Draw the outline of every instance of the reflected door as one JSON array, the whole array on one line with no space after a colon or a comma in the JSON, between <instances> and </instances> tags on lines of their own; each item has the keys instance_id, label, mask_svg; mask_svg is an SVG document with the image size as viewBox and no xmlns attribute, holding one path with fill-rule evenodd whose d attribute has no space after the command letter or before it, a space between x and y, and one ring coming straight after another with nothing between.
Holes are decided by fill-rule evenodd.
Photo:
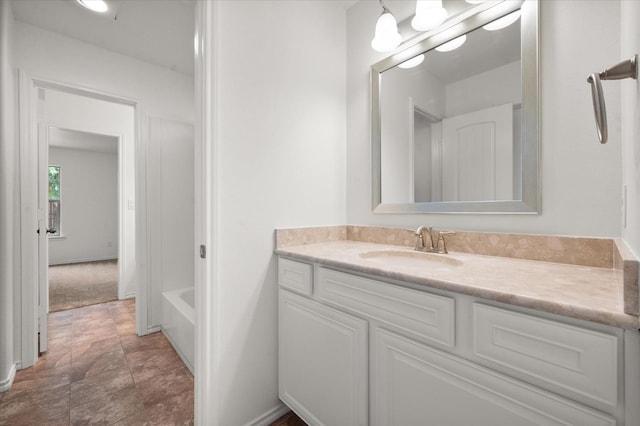
<instances>
[{"instance_id":1,"label":"reflected door","mask_svg":"<svg viewBox=\"0 0 640 426\"><path fill-rule=\"evenodd\" d=\"M513 200L513 104L506 104L499 106L485 109L444 119L443 124L442 153L442 201Z\"/></svg>"},{"instance_id":2,"label":"reflected door","mask_svg":"<svg viewBox=\"0 0 640 426\"><path fill-rule=\"evenodd\" d=\"M49 265L48 246L48 235L53 229L48 228L49 220L49 199L48 195L49 191L48 176L49 163L48 158L48 125L42 122L38 124L38 244L38 345L40 353L48 351L48 329L47 322L48 318L49 296L49 284L48 269Z\"/></svg>"}]
</instances>

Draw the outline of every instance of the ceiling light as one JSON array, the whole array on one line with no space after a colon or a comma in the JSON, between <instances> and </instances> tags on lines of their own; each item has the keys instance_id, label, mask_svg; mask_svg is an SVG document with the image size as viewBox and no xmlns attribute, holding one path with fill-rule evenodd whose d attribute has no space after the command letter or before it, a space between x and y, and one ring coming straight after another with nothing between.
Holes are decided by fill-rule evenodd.
<instances>
[{"instance_id":1,"label":"ceiling light","mask_svg":"<svg viewBox=\"0 0 640 426\"><path fill-rule=\"evenodd\" d=\"M483 29L490 31L500 30L507 27L515 22L520 18L521 13L520 9L515 11L500 18L488 24L483 26Z\"/></svg>"},{"instance_id":2,"label":"ceiling light","mask_svg":"<svg viewBox=\"0 0 640 426\"><path fill-rule=\"evenodd\" d=\"M458 48L464 44L466 40L466 35L462 35L462 36L456 38L435 48L437 51L442 52L448 52L454 50Z\"/></svg>"},{"instance_id":3,"label":"ceiling light","mask_svg":"<svg viewBox=\"0 0 640 426\"><path fill-rule=\"evenodd\" d=\"M424 60L424 54L421 54L406 61L398 65L399 68L408 69L413 68L421 64Z\"/></svg>"},{"instance_id":4,"label":"ceiling light","mask_svg":"<svg viewBox=\"0 0 640 426\"><path fill-rule=\"evenodd\" d=\"M390 11L381 3L383 8L383 12L377 21L376 26L374 39L372 40L371 45L374 50L381 52L389 51L394 49L401 43L402 38L398 32L397 23Z\"/></svg>"},{"instance_id":5,"label":"ceiling light","mask_svg":"<svg viewBox=\"0 0 640 426\"><path fill-rule=\"evenodd\" d=\"M426 31L436 27L446 20L448 14L446 9L442 7L442 0L416 0L416 12L414 17L411 22L413 28L418 31Z\"/></svg>"},{"instance_id":6,"label":"ceiling light","mask_svg":"<svg viewBox=\"0 0 640 426\"><path fill-rule=\"evenodd\" d=\"M95 12L103 13L107 12L109 8L107 4L104 0L77 0L77 2L86 8L91 10Z\"/></svg>"}]
</instances>

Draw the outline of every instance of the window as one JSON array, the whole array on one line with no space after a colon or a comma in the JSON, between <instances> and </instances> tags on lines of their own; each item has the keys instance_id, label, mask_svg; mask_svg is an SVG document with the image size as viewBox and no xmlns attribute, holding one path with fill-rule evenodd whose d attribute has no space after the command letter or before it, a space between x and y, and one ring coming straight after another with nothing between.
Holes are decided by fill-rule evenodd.
<instances>
[{"instance_id":1,"label":"window","mask_svg":"<svg viewBox=\"0 0 640 426\"><path fill-rule=\"evenodd\" d=\"M48 201L49 205L48 212L48 227L51 236L60 236L60 174L61 166L49 166L48 171Z\"/></svg>"}]
</instances>

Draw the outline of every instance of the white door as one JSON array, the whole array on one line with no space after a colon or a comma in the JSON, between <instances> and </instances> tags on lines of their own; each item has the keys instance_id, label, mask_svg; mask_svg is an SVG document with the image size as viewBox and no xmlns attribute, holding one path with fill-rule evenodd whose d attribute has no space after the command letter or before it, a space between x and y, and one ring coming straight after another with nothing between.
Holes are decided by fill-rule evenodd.
<instances>
[{"instance_id":1,"label":"white door","mask_svg":"<svg viewBox=\"0 0 640 426\"><path fill-rule=\"evenodd\" d=\"M48 233L56 231L48 229L48 217L49 213L48 198L48 125L39 122L38 127L38 240L38 312L39 352L45 352L47 349L47 319L49 302L48 259Z\"/></svg>"},{"instance_id":2,"label":"white door","mask_svg":"<svg viewBox=\"0 0 640 426\"><path fill-rule=\"evenodd\" d=\"M378 327L374 332L373 355L371 364L372 378L372 426L411 426L434 425L459 426L493 426L498 425L521 426L549 425L602 426L616 424L615 418L551 393L477 365L448 353L424 345Z\"/></svg>"},{"instance_id":3,"label":"white door","mask_svg":"<svg viewBox=\"0 0 640 426\"><path fill-rule=\"evenodd\" d=\"M442 201L451 201L513 200L513 104L506 104L499 106L485 109L444 119L443 124L442 159Z\"/></svg>"}]
</instances>

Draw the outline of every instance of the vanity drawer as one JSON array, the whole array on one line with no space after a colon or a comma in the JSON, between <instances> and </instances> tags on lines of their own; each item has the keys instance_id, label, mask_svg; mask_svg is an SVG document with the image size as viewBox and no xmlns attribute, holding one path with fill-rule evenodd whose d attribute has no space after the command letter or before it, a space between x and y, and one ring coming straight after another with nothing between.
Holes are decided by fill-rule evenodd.
<instances>
[{"instance_id":1,"label":"vanity drawer","mask_svg":"<svg viewBox=\"0 0 640 426\"><path fill-rule=\"evenodd\" d=\"M397 331L412 335L421 339L451 347L455 346L455 299L432 294L324 268L318 268L316 275L315 294L318 298L348 310L390 325Z\"/></svg>"},{"instance_id":2,"label":"vanity drawer","mask_svg":"<svg viewBox=\"0 0 640 426\"><path fill-rule=\"evenodd\" d=\"M279 258L278 265L278 277L279 285L290 290L309 296L312 294L312 265L283 258Z\"/></svg>"},{"instance_id":3,"label":"vanity drawer","mask_svg":"<svg viewBox=\"0 0 640 426\"><path fill-rule=\"evenodd\" d=\"M556 390L565 390L613 407L617 405L618 349L618 341L616 336L481 304L473 303L474 332L473 350L476 356L511 369L534 380L542 385L546 383Z\"/></svg>"}]
</instances>

